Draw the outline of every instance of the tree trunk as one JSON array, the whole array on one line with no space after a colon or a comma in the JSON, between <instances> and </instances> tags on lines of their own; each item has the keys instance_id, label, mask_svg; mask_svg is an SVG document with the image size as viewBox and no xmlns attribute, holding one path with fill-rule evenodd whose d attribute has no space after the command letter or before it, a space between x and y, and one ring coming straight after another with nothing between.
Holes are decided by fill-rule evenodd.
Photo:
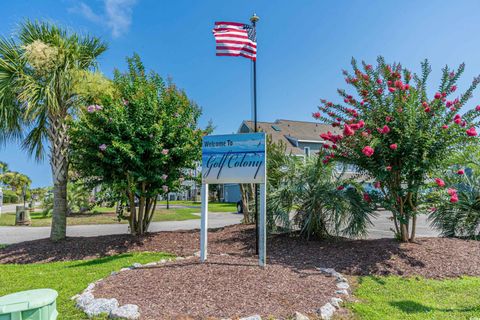
<instances>
[{"instance_id":1,"label":"tree trunk","mask_svg":"<svg viewBox=\"0 0 480 320\"><path fill-rule=\"evenodd\" d=\"M404 242L408 242L409 238L408 231L408 225L402 222L401 221L400 227L401 235L400 233L401 241Z\"/></svg>"},{"instance_id":2,"label":"tree trunk","mask_svg":"<svg viewBox=\"0 0 480 320\"><path fill-rule=\"evenodd\" d=\"M252 197L253 193L252 186L251 184L240 184L241 200L242 204L243 216L244 216L243 223L248 224L249 224L253 223L252 218L253 218L253 214L250 210L250 201Z\"/></svg>"},{"instance_id":3,"label":"tree trunk","mask_svg":"<svg viewBox=\"0 0 480 320\"><path fill-rule=\"evenodd\" d=\"M414 242L416 239L416 222L417 220L416 213L412 218L411 231L410 242Z\"/></svg>"},{"instance_id":4,"label":"tree trunk","mask_svg":"<svg viewBox=\"0 0 480 320\"><path fill-rule=\"evenodd\" d=\"M50 239L53 241L58 241L66 238L66 226L67 204L67 191L68 169L68 138L67 134L68 126L63 120L56 120L50 119L49 137L51 145L50 148L50 162L52 173L54 187L53 188L53 193L54 197L53 202L53 206L52 221Z\"/></svg>"}]
</instances>

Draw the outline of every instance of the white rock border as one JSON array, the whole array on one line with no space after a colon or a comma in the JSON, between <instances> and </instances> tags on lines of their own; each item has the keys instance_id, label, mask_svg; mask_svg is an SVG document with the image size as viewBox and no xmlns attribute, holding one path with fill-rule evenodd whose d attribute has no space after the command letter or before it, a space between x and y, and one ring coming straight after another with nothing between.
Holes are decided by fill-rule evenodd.
<instances>
[{"instance_id":1,"label":"white rock border","mask_svg":"<svg viewBox=\"0 0 480 320\"><path fill-rule=\"evenodd\" d=\"M94 287L104 280L100 279L89 284L83 292L72 297L71 300L76 301L76 307L86 313L89 318L103 314L108 314L109 319L117 319L136 320L140 318L139 306L132 304L127 304L120 306L115 298L110 299L100 298L96 299L93 294ZM173 261L177 261L194 258L196 256L189 256L187 257L178 257L170 259L163 259L157 262L151 262L143 265L139 263L135 263L129 267L123 268L119 271L113 271L109 276L114 276L122 272L125 272L136 269L153 267Z\"/></svg>"},{"instance_id":2,"label":"white rock border","mask_svg":"<svg viewBox=\"0 0 480 320\"><path fill-rule=\"evenodd\" d=\"M100 279L89 284L85 290L80 294L75 295L71 299L76 301L76 306L87 314L89 318L107 313L110 319L117 319L136 320L140 318L139 306L132 304L127 304L120 307L116 298L109 299L101 298L95 299L92 292L96 285L100 283L104 279ZM318 316L323 320L330 320L336 311L340 308L343 301L342 297L348 297L350 286L346 277L332 268L328 268L316 267L315 269L328 277L335 277L337 290L335 292L335 296L331 297L330 301L319 308L317 311ZM121 272L125 272L136 269L153 267L173 261L179 261L189 259L198 258L198 252L193 255L185 257L178 257L170 259L163 259L157 262L151 262L143 265L139 263L134 263L131 267L123 268L119 271L113 271L110 276L114 276ZM309 318L299 312L295 312L293 316L293 320L309 320ZM252 315L252 316L242 318L239 320L262 320L261 315Z\"/></svg>"}]
</instances>

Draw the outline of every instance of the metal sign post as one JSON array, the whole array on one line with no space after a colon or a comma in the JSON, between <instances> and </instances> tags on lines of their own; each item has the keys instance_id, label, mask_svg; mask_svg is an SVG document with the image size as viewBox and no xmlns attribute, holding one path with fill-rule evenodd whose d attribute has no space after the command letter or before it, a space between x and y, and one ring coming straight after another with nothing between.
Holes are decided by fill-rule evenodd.
<instances>
[{"instance_id":1,"label":"metal sign post","mask_svg":"<svg viewBox=\"0 0 480 320\"><path fill-rule=\"evenodd\" d=\"M267 179L266 172L266 140L265 133L251 133L247 134L219 135L204 137L202 143L202 191L201 196L202 200L200 245L201 247L200 253L201 261L205 262L207 258L208 246L208 185L213 184L236 183L251 183L260 184L260 215L258 223L258 230L259 238L258 249L259 265L263 267L266 263L266 183Z\"/></svg>"}]
</instances>

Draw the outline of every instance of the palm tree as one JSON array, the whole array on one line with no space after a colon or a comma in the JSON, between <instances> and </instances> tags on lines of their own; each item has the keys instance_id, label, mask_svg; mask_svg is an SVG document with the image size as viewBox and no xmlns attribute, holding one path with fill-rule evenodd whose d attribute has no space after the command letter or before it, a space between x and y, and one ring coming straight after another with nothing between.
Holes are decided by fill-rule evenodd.
<instances>
[{"instance_id":1,"label":"palm tree","mask_svg":"<svg viewBox=\"0 0 480 320\"><path fill-rule=\"evenodd\" d=\"M77 88L83 77L96 66L96 58L106 50L106 45L96 37L80 36L50 23L34 21L24 21L15 36L11 38L0 38L0 142L8 139L21 140L24 148L39 161L45 157L45 148L48 143L49 159L52 171L54 200L51 234L50 238L55 241L64 239L66 234L68 152L69 144L68 133L69 121L73 118L78 107L84 102Z\"/></svg>"}]
</instances>

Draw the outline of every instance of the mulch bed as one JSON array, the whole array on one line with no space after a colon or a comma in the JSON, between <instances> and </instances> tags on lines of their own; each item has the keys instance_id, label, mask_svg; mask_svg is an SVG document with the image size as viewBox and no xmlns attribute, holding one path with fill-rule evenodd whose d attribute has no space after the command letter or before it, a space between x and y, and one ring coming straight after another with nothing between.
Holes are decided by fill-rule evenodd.
<instances>
[{"instance_id":1,"label":"mulch bed","mask_svg":"<svg viewBox=\"0 0 480 320\"><path fill-rule=\"evenodd\" d=\"M286 236L271 236L268 241L268 263L292 268L299 271L315 267L333 267L338 271L348 275L386 275L391 274L407 276L421 275L430 278L454 277L464 275L473 275L480 276L480 241L445 238L419 238L416 243L400 243L392 239L306 241ZM159 251L168 252L183 256L191 255L199 250L199 230L193 231L164 232L154 233L141 237L133 237L129 235L112 235L87 238L77 237L56 243L52 243L47 239L14 244L0 250L0 263L31 263L92 258L133 251ZM225 253L236 256L251 257L254 253L254 230L252 226L238 225L210 231L209 236L209 253L214 254Z\"/></svg>"},{"instance_id":2,"label":"mulch bed","mask_svg":"<svg viewBox=\"0 0 480 320\"><path fill-rule=\"evenodd\" d=\"M279 318L291 317L296 311L312 315L333 296L336 289L334 278L325 276L318 271L311 269L299 271L283 265L270 265L266 268L260 268L256 259L221 255L213 255L208 257L208 262L204 264L200 263L198 258L174 262L159 266L130 270L110 277L97 284L94 291L95 298L117 298L121 304L133 303L139 306L142 314L142 319L202 319L239 318L257 314Z\"/></svg>"}]
</instances>

